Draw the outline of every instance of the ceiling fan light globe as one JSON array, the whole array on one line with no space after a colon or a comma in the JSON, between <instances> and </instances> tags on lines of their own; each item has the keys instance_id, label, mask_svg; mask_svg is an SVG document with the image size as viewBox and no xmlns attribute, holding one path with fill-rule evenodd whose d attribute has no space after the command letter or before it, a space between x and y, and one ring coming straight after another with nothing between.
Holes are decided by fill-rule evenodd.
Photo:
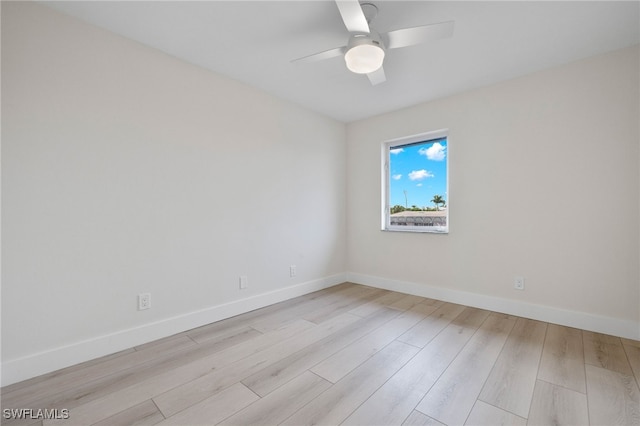
<instances>
[{"instance_id":1,"label":"ceiling fan light globe","mask_svg":"<svg viewBox=\"0 0 640 426\"><path fill-rule=\"evenodd\" d=\"M377 70L382 66L385 54L384 50L375 44L366 44L360 44L352 47L345 53L345 60L347 68L351 71L358 74L368 74Z\"/></svg>"}]
</instances>

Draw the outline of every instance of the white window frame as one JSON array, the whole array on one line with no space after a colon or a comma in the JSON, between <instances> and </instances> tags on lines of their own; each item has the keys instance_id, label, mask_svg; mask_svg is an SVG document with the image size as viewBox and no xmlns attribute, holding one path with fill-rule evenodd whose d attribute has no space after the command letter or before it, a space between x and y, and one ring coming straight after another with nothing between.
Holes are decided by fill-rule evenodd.
<instances>
[{"instance_id":1,"label":"white window frame","mask_svg":"<svg viewBox=\"0 0 640 426\"><path fill-rule=\"evenodd\" d=\"M450 138L448 129L442 129L386 141L382 143L381 147L382 155L382 175L381 220L381 230L386 231L409 232L426 233L448 234L450 226L449 216L450 208L449 177L449 156ZM390 156L390 152L393 148L422 142L427 143L432 140L438 139L447 138L447 143L446 168L447 172L446 181L446 201L447 205L446 214L446 226L407 226L391 225L391 218L389 197L390 193L390 170L389 165L391 160Z\"/></svg>"}]
</instances>

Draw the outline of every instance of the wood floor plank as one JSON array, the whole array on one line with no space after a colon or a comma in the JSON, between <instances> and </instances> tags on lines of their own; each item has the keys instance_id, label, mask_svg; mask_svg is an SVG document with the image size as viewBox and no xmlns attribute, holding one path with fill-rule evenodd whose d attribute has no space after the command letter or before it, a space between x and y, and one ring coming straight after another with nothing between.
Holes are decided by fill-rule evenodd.
<instances>
[{"instance_id":1,"label":"wood floor plank","mask_svg":"<svg viewBox=\"0 0 640 426\"><path fill-rule=\"evenodd\" d=\"M637 383L640 387L640 346L635 346L624 343L623 346L634 375Z\"/></svg>"},{"instance_id":2,"label":"wood floor plank","mask_svg":"<svg viewBox=\"0 0 640 426\"><path fill-rule=\"evenodd\" d=\"M436 306L414 305L412 308L404 312L372 332L355 341L350 345L339 351L320 363L313 367L311 371L331 382L335 383L366 360L385 347L407 330L436 310Z\"/></svg>"},{"instance_id":3,"label":"wood floor plank","mask_svg":"<svg viewBox=\"0 0 640 426\"><path fill-rule=\"evenodd\" d=\"M10 411L6 419L4 411L0 420L0 424L10 426L42 426L44 420L34 419L29 416L19 417L13 417ZM3 410L8 408L10 409L14 407L9 408L5 406L1 406Z\"/></svg>"},{"instance_id":4,"label":"wood floor plank","mask_svg":"<svg viewBox=\"0 0 640 426\"><path fill-rule=\"evenodd\" d=\"M304 315L321 309L327 305L339 303L345 299L352 300L363 292L363 286L351 284L347 286L341 286L338 290L324 293L317 297L305 301L288 308L271 312L267 315L255 318L246 324L260 331L264 332L276 329L292 321L301 319Z\"/></svg>"},{"instance_id":5,"label":"wood floor plank","mask_svg":"<svg viewBox=\"0 0 640 426\"><path fill-rule=\"evenodd\" d=\"M633 377L607 369L586 364L586 371L589 418L592 424L613 425L640 425L640 392L637 384Z\"/></svg>"},{"instance_id":6,"label":"wood floor plank","mask_svg":"<svg viewBox=\"0 0 640 426\"><path fill-rule=\"evenodd\" d=\"M422 318L421 320L433 314L439 307L438 305L435 305L423 303L420 303L413 306L409 309L403 312L406 313L414 313L419 314Z\"/></svg>"},{"instance_id":7,"label":"wood floor plank","mask_svg":"<svg viewBox=\"0 0 640 426\"><path fill-rule=\"evenodd\" d=\"M508 336L515 324L516 318L500 314L492 313L482 325L418 405L415 409L429 416L446 424L463 424L470 412L495 362L503 347Z\"/></svg>"},{"instance_id":8,"label":"wood floor plank","mask_svg":"<svg viewBox=\"0 0 640 426\"><path fill-rule=\"evenodd\" d=\"M8 419L2 418L2 422L1 423L2 425L21 426L42 426L43 424L43 420L31 419L12 419L14 418Z\"/></svg>"},{"instance_id":9,"label":"wood floor plank","mask_svg":"<svg viewBox=\"0 0 640 426\"><path fill-rule=\"evenodd\" d=\"M145 401L187 382L194 380L208 373L213 369L219 370L236 361L260 352L292 336L317 326L303 320L301 320L273 332L262 334L250 340L221 351L217 352L163 372L158 372L144 380L136 381L129 386L117 390L78 406L70 409L70 415L80 424L91 424ZM51 422L51 424L65 424L61 422Z\"/></svg>"},{"instance_id":10,"label":"wood floor plank","mask_svg":"<svg viewBox=\"0 0 640 426\"><path fill-rule=\"evenodd\" d=\"M244 324L239 324L231 326L217 329L213 328L203 327L196 329L186 334L197 343L202 343L209 340L213 340L218 341L223 340L228 337L243 333L254 329L248 325Z\"/></svg>"},{"instance_id":11,"label":"wood floor plank","mask_svg":"<svg viewBox=\"0 0 640 426\"><path fill-rule=\"evenodd\" d=\"M348 314L342 314L307 330L303 333L299 333L266 349L233 362L228 362L221 368L210 368L208 372L174 387L152 398L165 417L169 417L176 413L217 393L234 383L239 382L260 370L318 341L360 319L361 318Z\"/></svg>"},{"instance_id":12,"label":"wood floor plank","mask_svg":"<svg viewBox=\"0 0 640 426\"><path fill-rule=\"evenodd\" d=\"M348 297L342 297L338 299L333 303L325 304L316 310L303 314L302 318L317 324L321 323L332 317L349 311L359 306L369 302L384 293L384 290L364 287L359 289Z\"/></svg>"},{"instance_id":13,"label":"wood floor plank","mask_svg":"<svg viewBox=\"0 0 640 426\"><path fill-rule=\"evenodd\" d=\"M584 394L586 391L586 386L584 368L584 354L581 330L553 324L549 324L541 358L538 375L538 379L580 392Z\"/></svg>"},{"instance_id":14,"label":"wood floor plank","mask_svg":"<svg viewBox=\"0 0 640 426\"><path fill-rule=\"evenodd\" d=\"M488 318L491 312L486 310L470 307L465 307L461 313L452 320L451 324L456 325L462 327L470 327L475 329L479 328L482 323Z\"/></svg>"},{"instance_id":15,"label":"wood floor plank","mask_svg":"<svg viewBox=\"0 0 640 426\"><path fill-rule=\"evenodd\" d=\"M346 419L343 425L396 425L401 423L407 418L459 352L469 340L487 317L488 311L485 315L473 315L461 317L459 322L455 320L440 333L415 356Z\"/></svg>"},{"instance_id":16,"label":"wood floor plank","mask_svg":"<svg viewBox=\"0 0 640 426\"><path fill-rule=\"evenodd\" d=\"M289 417L331 386L331 383L310 372L306 371L300 375L263 398L255 402L223 422L219 425L277 425Z\"/></svg>"},{"instance_id":17,"label":"wood floor plank","mask_svg":"<svg viewBox=\"0 0 640 426\"><path fill-rule=\"evenodd\" d=\"M464 425L483 426L511 425L514 426L525 426L528 421L524 418L479 400L478 400L472 410Z\"/></svg>"},{"instance_id":18,"label":"wood floor plank","mask_svg":"<svg viewBox=\"0 0 640 426\"><path fill-rule=\"evenodd\" d=\"M446 426L436 420L429 417L418 411L413 411L408 417L402 424L404 426Z\"/></svg>"},{"instance_id":19,"label":"wood floor plank","mask_svg":"<svg viewBox=\"0 0 640 426\"><path fill-rule=\"evenodd\" d=\"M392 308L404 311L408 310L412 308L416 305L421 303L427 300L423 297L411 295L405 295L401 299L389 305Z\"/></svg>"},{"instance_id":20,"label":"wood floor plank","mask_svg":"<svg viewBox=\"0 0 640 426\"><path fill-rule=\"evenodd\" d=\"M420 303L422 304L439 307L445 304L446 302L440 300L428 298L426 298Z\"/></svg>"},{"instance_id":21,"label":"wood floor plank","mask_svg":"<svg viewBox=\"0 0 640 426\"><path fill-rule=\"evenodd\" d=\"M632 371L620 338L613 336L586 331L582 331L583 339L585 363L615 371L627 375L633 375Z\"/></svg>"},{"instance_id":22,"label":"wood floor plank","mask_svg":"<svg viewBox=\"0 0 640 426\"><path fill-rule=\"evenodd\" d=\"M621 338L623 345L627 345L635 347L640 348L640 341L626 338Z\"/></svg>"},{"instance_id":23,"label":"wood floor plank","mask_svg":"<svg viewBox=\"0 0 640 426\"><path fill-rule=\"evenodd\" d=\"M151 399L144 402L99 422L92 426L150 426L159 423L165 419Z\"/></svg>"},{"instance_id":24,"label":"wood floor plank","mask_svg":"<svg viewBox=\"0 0 640 426\"><path fill-rule=\"evenodd\" d=\"M242 382L260 396L265 396L280 386L349 345L401 314L395 309L385 308L348 326L341 330L301 350L290 355L246 378Z\"/></svg>"},{"instance_id":25,"label":"wood floor plank","mask_svg":"<svg viewBox=\"0 0 640 426\"><path fill-rule=\"evenodd\" d=\"M204 400L184 411L177 413L159 424L165 426L173 425L178 426L196 426L200 425L204 426L217 424L225 419L241 410L260 398L239 382L238 383Z\"/></svg>"},{"instance_id":26,"label":"wood floor plank","mask_svg":"<svg viewBox=\"0 0 640 426\"><path fill-rule=\"evenodd\" d=\"M115 353L77 364L26 380L8 385L0 388L0 395L4 396L9 395L16 391L29 387L37 386L41 382L48 381L55 377L72 373L73 371L80 370L114 359L127 354L135 352L135 348L130 348Z\"/></svg>"},{"instance_id":27,"label":"wood floor plank","mask_svg":"<svg viewBox=\"0 0 640 426\"><path fill-rule=\"evenodd\" d=\"M381 309L385 308L403 298L404 296L403 294L395 292L387 291L375 299L357 307L349 311L349 313L359 316L364 317L371 315Z\"/></svg>"},{"instance_id":28,"label":"wood floor plank","mask_svg":"<svg viewBox=\"0 0 640 426\"><path fill-rule=\"evenodd\" d=\"M293 426L319 424L335 425L339 424L350 415L353 411L398 370L417 353L418 349L414 347L400 342L394 341L330 388L287 419L281 424Z\"/></svg>"},{"instance_id":29,"label":"wood floor plank","mask_svg":"<svg viewBox=\"0 0 640 426\"><path fill-rule=\"evenodd\" d=\"M443 329L466 308L464 306L450 303L446 303L441 306L429 316L417 324L397 339L397 340L422 348Z\"/></svg>"},{"instance_id":30,"label":"wood floor plank","mask_svg":"<svg viewBox=\"0 0 640 426\"><path fill-rule=\"evenodd\" d=\"M533 425L585 425L589 424L589 418L587 406L587 399L585 394L544 381L538 380L535 387L530 411L528 419L528 424Z\"/></svg>"},{"instance_id":31,"label":"wood floor plank","mask_svg":"<svg viewBox=\"0 0 640 426\"><path fill-rule=\"evenodd\" d=\"M482 390L479 399L493 406L498 407L515 414L523 418L527 418L534 389L541 355L546 332L547 324L542 322L522 318L518 318L514 327L506 342L504 347Z\"/></svg>"}]
</instances>

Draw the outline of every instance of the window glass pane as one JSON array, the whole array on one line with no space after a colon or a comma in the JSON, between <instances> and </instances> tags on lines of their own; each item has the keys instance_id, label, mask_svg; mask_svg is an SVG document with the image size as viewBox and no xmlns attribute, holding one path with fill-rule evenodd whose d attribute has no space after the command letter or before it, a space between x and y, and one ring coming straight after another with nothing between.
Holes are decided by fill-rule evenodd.
<instances>
[{"instance_id":1,"label":"window glass pane","mask_svg":"<svg viewBox=\"0 0 640 426\"><path fill-rule=\"evenodd\" d=\"M406 144L389 144L388 149L388 194L387 205L389 210L386 214L388 218L387 228L402 227L419 227L424 231L431 230L441 232L446 232L448 215L447 156L447 137Z\"/></svg>"}]
</instances>

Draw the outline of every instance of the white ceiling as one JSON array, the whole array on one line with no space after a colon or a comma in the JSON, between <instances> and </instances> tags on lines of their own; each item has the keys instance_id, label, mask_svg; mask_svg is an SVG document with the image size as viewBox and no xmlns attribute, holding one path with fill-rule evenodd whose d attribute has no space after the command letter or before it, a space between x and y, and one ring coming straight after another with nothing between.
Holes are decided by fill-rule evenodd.
<instances>
[{"instance_id":1,"label":"white ceiling","mask_svg":"<svg viewBox=\"0 0 640 426\"><path fill-rule=\"evenodd\" d=\"M348 34L333 0L318 1L105 1L43 2L48 6L152 47L189 62L246 83L344 122L349 122L494 83L597 54L640 43L640 1L619 2L601 1L577 2L389 1L373 0L380 11L371 26L380 32L455 19L455 30L452 38L421 45L388 51L385 60L386 83L371 87L366 76L353 74L347 70L341 57L315 63L290 63L293 59L347 44Z\"/></svg>"}]
</instances>

